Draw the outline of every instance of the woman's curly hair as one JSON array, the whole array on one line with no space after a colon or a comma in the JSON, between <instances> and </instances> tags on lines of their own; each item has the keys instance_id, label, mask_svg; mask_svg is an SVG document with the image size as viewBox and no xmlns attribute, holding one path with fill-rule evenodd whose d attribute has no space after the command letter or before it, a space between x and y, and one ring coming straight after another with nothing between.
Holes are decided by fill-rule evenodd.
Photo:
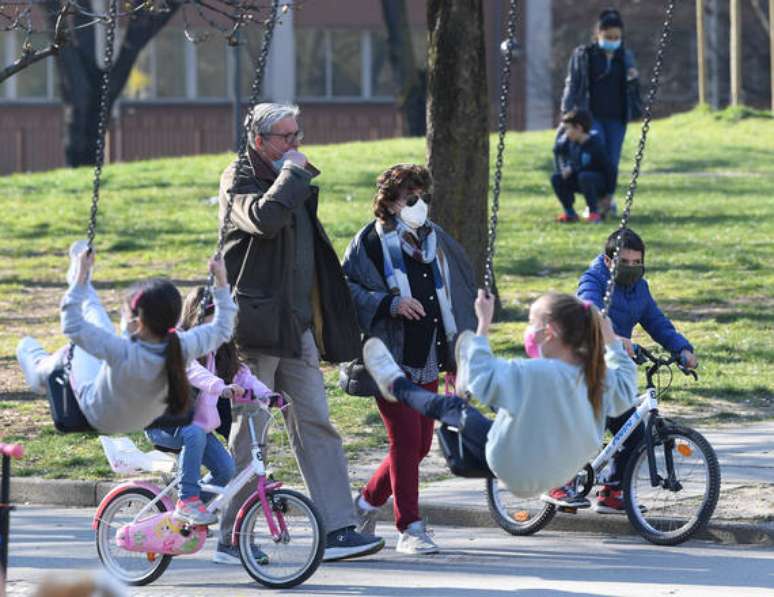
<instances>
[{"instance_id":1,"label":"woman's curly hair","mask_svg":"<svg viewBox=\"0 0 774 597\"><path fill-rule=\"evenodd\" d=\"M417 189L429 194L432 190L432 178L428 169L424 166L413 164L398 164L389 168L377 178L377 191L373 200L373 209L375 217L384 223L391 215L388 207L398 200L401 192L406 189Z\"/></svg>"}]
</instances>

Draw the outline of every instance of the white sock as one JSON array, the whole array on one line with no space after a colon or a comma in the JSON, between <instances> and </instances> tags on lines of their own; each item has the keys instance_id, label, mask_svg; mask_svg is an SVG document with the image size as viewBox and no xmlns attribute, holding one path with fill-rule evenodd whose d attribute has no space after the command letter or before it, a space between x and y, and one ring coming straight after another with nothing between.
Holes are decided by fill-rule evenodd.
<instances>
[{"instance_id":1,"label":"white sock","mask_svg":"<svg viewBox=\"0 0 774 597\"><path fill-rule=\"evenodd\" d=\"M373 506L365 500L364 496L361 494L358 499L357 504L360 509L367 512L378 510L380 508Z\"/></svg>"}]
</instances>

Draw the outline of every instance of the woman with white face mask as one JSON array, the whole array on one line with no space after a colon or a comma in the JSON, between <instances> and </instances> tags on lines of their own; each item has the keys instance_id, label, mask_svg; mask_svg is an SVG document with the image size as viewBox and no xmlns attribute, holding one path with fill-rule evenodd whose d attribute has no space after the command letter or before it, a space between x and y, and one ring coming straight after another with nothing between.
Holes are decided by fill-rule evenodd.
<instances>
[{"instance_id":1,"label":"woman with white face mask","mask_svg":"<svg viewBox=\"0 0 774 597\"><path fill-rule=\"evenodd\" d=\"M380 337L411 380L432 392L437 390L439 372L455 372L453 349L458 332L475 327L475 315L472 307L475 290L473 271L462 247L428 218L432 187L431 175L424 166L399 163L379 176L373 205L375 218L356 235L346 252L343 267L355 304L361 329L365 337ZM418 511L419 463L429 451L432 440L433 421L404 405L385 401L374 387L378 407L388 433L390 451L356 500L363 532L373 534L377 509L393 495L395 524L399 533L397 551L410 554L432 553L438 549L426 531ZM343 385L346 389L350 383L344 369Z\"/></svg>"},{"instance_id":2,"label":"woman with white face mask","mask_svg":"<svg viewBox=\"0 0 774 597\"><path fill-rule=\"evenodd\" d=\"M614 9L607 9L600 14L591 43L582 45L575 49L570 60L561 103L562 114L575 110L589 110L593 117L592 134L599 135L605 145L609 160L615 172L611 185L600 202L600 211L603 215L610 210L615 211L613 197L616 187L622 145L625 137L627 122L640 118L642 111L639 87L639 78L633 52L624 46L624 25L620 13Z\"/></svg>"}]
</instances>

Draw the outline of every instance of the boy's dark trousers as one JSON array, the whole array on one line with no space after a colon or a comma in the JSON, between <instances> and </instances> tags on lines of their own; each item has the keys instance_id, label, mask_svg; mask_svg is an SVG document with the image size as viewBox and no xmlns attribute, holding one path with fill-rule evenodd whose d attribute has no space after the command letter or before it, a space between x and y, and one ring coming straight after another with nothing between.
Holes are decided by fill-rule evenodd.
<instances>
[{"instance_id":1,"label":"boy's dark trousers","mask_svg":"<svg viewBox=\"0 0 774 597\"><path fill-rule=\"evenodd\" d=\"M581 192L584 196L590 212L596 212L599 198L604 195L606 182L605 177L602 173L591 171L583 171L579 173L574 172L567 178L563 178L561 174L557 173L553 174L551 178L551 182L557 197L565 210L569 212L573 211L574 197L574 193Z\"/></svg>"},{"instance_id":2,"label":"boy's dark trousers","mask_svg":"<svg viewBox=\"0 0 774 597\"><path fill-rule=\"evenodd\" d=\"M608 485L618 488L620 488L624 473L629 460L635 449L644 438L644 424L640 423L633 431L624 443L623 448L614 455L604 482ZM606 428L614 435L616 434L635 411L637 407L634 407L617 417L608 417L606 423Z\"/></svg>"}]
</instances>

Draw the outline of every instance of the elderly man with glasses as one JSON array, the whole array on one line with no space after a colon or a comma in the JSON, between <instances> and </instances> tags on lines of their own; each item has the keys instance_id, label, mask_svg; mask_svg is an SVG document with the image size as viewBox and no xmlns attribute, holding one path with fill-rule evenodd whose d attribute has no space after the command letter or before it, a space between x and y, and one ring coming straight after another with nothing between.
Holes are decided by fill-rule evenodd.
<instances>
[{"instance_id":1,"label":"elderly man with glasses","mask_svg":"<svg viewBox=\"0 0 774 597\"><path fill-rule=\"evenodd\" d=\"M330 421L323 377L319 367L320 358L332 362L350 360L360 355L360 337L353 302L337 256L317 216L318 188L310 183L319 172L298 149L303 136L297 121L298 107L266 103L253 106L248 141L248 161L241 168L237 160L224 171L220 184L220 220L222 225L230 195L234 198L230 221L225 231L225 264L239 309L236 337L240 351L256 376L274 390L287 393L292 401L291 443L306 484L328 532L324 559L329 561L372 554L384 547L383 539L355 532L356 519L342 439ZM215 562L240 564L238 551L231 541L236 509L246 496L238 496L224 514ZM231 427L230 446L239 471L250 463L250 440L247 422L238 416Z\"/></svg>"}]
</instances>

